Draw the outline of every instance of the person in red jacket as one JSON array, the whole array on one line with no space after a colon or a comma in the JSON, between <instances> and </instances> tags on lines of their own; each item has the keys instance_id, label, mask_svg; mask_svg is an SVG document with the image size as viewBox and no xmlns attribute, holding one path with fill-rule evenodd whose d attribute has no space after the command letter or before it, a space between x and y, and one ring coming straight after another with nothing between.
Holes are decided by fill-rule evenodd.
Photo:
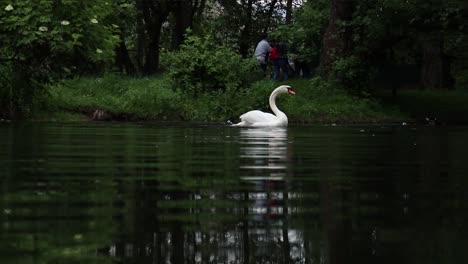
<instances>
[{"instance_id":1,"label":"person in red jacket","mask_svg":"<svg viewBox=\"0 0 468 264\"><path fill-rule=\"evenodd\" d=\"M287 47L285 43L283 42L277 42L279 43L274 43L271 51L270 52L270 60L273 62L274 70L273 80L277 80L281 79L285 82L288 78L288 60Z\"/></svg>"},{"instance_id":2,"label":"person in red jacket","mask_svg":"<svg viewBox=\"0 0 468 264\"><path fill-rule=\"evenodd\" d=\"M273 80L277 80L279 76L280 71L279 60L279 56L277 51L277 47L276 43L274 43L272 44L272 48L270 51L269 56L269 60L272 62L274 71L273 74Z\"/></svg>"}]
</instances>

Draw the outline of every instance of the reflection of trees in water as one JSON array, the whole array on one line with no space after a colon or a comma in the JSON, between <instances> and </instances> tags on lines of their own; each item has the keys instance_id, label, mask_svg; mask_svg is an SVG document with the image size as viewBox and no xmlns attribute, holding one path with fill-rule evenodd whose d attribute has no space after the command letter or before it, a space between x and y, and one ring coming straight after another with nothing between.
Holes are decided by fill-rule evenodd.
<instances>
[{"instance_id":1,"label":"reflection of trees in water","mask_svg":"<svg viewBox=\"0 0 468 264\"><path fill-rule=\"evenodd\" d=\"M98 148L105 146L101 140L108 135L80 135L78 140L71 132L76 130L66 126L39 126L27 124L13 127L7 139L8 147L0 143L0 188L2 192L0 200L0 263L53 263L85 260L89 263L97 262L110 264L111 260L103 259L98 254L98 248L107 243L115 231L111 216L117 211L111 206L116 193L108 176L112 174L112 167L99 167L94 163L99 159L105 164L111 160L104 149ZM2 132L0 128L0 138L6 138ZM5 158L2 151L10 152Z\"/></svg>"},{"instance_id":2,"label":"reflection of trees in water","mask_svg":"<svg viewBox=\"0 0 468 264\"><path fill-rule=\"evenodd\" d=\"M136 200L142 208L132 221L141 227L135 226L133 232L140 241L131 242L123 237L121 243L116 244L109 249L112 254L132 260L136 259L148 262L151 258L159 263L167 261L174 263L249 263L263 263L288 263L291 257L297 260L303 259L303 236L301 231L287 226L287 160L288 143L286 130L256 130L241 130L236 143L241 148L233 151L240 157L239 162L228 169L233 172L223 179L228 186L212 183L217 179L210 178L206 187L204 181L197 181L194 186L188 186L186 181L176 179L153 182L153 187L148 183L135 185ZM199 174L208 174L212 170L202 172L184 171L184 165L180 165L179 176L189 178ZM189 156L197 156L193 153L184 153L178 155ZM204 151L199 149L188 149L189 152ZM221 164L210 164L210 169ZM223 186L225 190L215 190ZM148 218L154 222L148 224ZM144 235L151 232L152 236ZM148 225L141 226L142 222Z\"/></svg>"},{"instance_id":3,"label":"reflection of trees in water","mask_svg":"<svg viewBox=\"0 0 468 264\"><path fill-rule=\"evenodd\" d=\"M240 136L230 135L241 147L236 150L227 148L230 155L240 156L238 163L225 165L227 177L222 179L210 178L204 182L201 177L190 187L187 182L193 175L179 181L159 181L151 188L143 187L135 192L141 194L147 192L148 201L134 225L140 232L130 237L140 242L126 241L127 252L115 253L121 256L127 254L129 261L137 259L141 262L202 263L220 262L247 263L283 263L287 262L310 263L344 263L351 260L365 263L397 261L404 262L414 253L421 257L421 252L430 252L434 245L451 253L455 250L446 248L459 238L448 225L438 226L438 234L426 235L437 224L421 225L430 222L437 211L425 210L413 220L415 210L429 200L438 202L445 197L432 182L436 182L454 190L456 181L447 184L439 172L447 171L436 162L447 149L442 145L435 154L419 146L419 156L404 144L413 144L413 139L402 139L400 134L389 134L370 146L363 145L363 134L336 133L320 134L320 138L313 138L306 144L294 144L294 139L287 139L287 133L253 130L239 130ZM195 174L213 174L216 178L221 174L212 171L217 165L207 165L209 171L199 171ZM300 170L291 171L287 163L296 158L295 163L302 162ZM437 139L424 137L424 146L433 149L430 144L438 144ZM196 156L195 152L204 150L184 149L181 156ZM417 190L436 195L414 199ZM407 233L411 229L424 243L413 241ZM416 179L415 173L431 176L416 183L409 179ZM145 226L141 226L142 220L150 211L152 215ZM443 221L453 221L451 215L445 215ZM454 215L453 208L447 205L446 209ZM458 173L447 167L449 175ZM418 249L418 245L424 245L425 250ZM187 169L186 174L195 173ZM292 144L295 152L292 156Z\"/></svg>"},{"instance_id":4,"label":"reflection of trees in water","mask_svg":"<svg viewBox=\"0 0 468 264\"><path fill-rule=\"evenodd\" d=\"M250 217L245 220L244 227L245 240L249 241L252 251L251 259L256 261L286 263L290 261L291 256L296 259L302 259L302 236L301 231L288 228L288 211L287 207L288 191L288 143L287 130L283 128L257 128L255 129L242 129L240 135L241 179L251 186L251 190L245 193L248 200ZM292 245L295 250L292 255L290 251Z\"/></svg>"},{"instance_id":5,"label":"reflection of trees in water","mask_svg":"<svg viewBox=\"0 0 468 264\"><path fill-rule=\"evenodd\" d=\"M53 137L36 136L37 131L23 130L16 139L12 134L3 135L7 143L1 143L0 154L6 154L0 186L3 191L0 201L0 254L16 254L13 260L31 259L23 263L41 263L58 259L67 260L75 258L87 262L108 254L121 258L123 263L267 263L339 263L348 262L371 263L462 263L466 256L464 248L468 245L466 224L467 150L466 130L425 129L421 131L380 131L354 133L340 129L318 133L245 129L218 130L208 135L203 131L177 129L136 135L119 130L118 137L124 144L115 145L109 136L117 133L72 133L56 128ZM66 143L62 149L58 143Z\"/></svg>"}]
</instances>

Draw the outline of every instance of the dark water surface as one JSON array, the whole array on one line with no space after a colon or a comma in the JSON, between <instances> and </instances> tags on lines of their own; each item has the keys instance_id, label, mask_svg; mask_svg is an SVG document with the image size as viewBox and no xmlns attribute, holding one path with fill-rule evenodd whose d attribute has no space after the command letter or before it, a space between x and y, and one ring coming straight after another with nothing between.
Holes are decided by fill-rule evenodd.
<instances>
[{"instance_id":1,"label":"dark water surface","mask_svg":"<svg viewBox=\"0 0 468 264\"><path fill-rule=\"evenodd\" d=\"M184 125L152 123L146 124L50 124L38 123L0 124L0 263L290 263L346 264L355 263L468 263L468 127L313 126L282 129L242 129L217 126Z\"/></svg>"}]
</instances>

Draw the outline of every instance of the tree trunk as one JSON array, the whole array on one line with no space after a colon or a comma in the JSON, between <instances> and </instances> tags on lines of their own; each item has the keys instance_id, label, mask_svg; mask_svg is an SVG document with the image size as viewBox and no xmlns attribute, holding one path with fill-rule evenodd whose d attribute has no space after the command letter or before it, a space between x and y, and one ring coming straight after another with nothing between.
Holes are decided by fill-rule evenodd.
<instances>
[{"instance_id":1,"label":"tree trunk","mask_svg":"<svg viewBox=\"0 0 468 264\"><path fill-rule=\"evenodd\" d=\"M292 4L293 0L287 0L286 11L286 16L285 20L286 24L290 24L292 19Z\"/></svg>"},{"instance_id":2,"label":"tree trunk","mask_svg":"<svg viewBox=\"0 0 468 264\"><path fill-rule=\"evenodd\" d=\"M421 83L424 89L447 89L453 87L453 80L450 74L450 64L447 56L443 50L443 37L440 31L429 35L421 40L422 50Z\"/></svg>"},{"instance_id":3,"label":"tree trunk","mask_svg":"<svg viewBox=\"0 0 468 264\"><path fill-rule=\"evenodd\" d=\"M137 21L137 26L136 31L137 35L136 42L136 50L137 48L136 55L136 63L139 73L143 72L143 63L145 55L146 37L145 33L145 29L143 17L138 16Z\"/></svg>"},{"instance_id":4,"label":"tree trunk","mask_svg":"<svg viewBox=\"0 0 468 264\"><path fill-rule=\"evenodd\" d=\"M247 58L249 53L250 39L252 19L253 1L254 0L248 0L247 4L244 8L245 12L245 20L244 26L241 32L241 36L239 46L239 51L241 55L243 58Z\"/></svg>"},{"instance_id":5,"label":"tree trunk","mask_svg":"<svg viewBox=\"0 0 468 264\"><path fill-rule=\"evenodd\" d=\"M160 49L160 39L162 27L163 23L166 21L169 14L169 8L170 0L140 0L137 6L143 14L144 24L147 33L148 41L147 39L148 44L145 48L145 60L143 70L145 74L152 74L156 73L159 69Z\"/></svg>"},{"instance_id":6,"label":"tree trunk","mask_svg":"<svg viewBox=\"0 0 468 264\"><path fill-rule=\"evenodd\" d=\"M351 28L344 28L339 25L343 22L351 20L355 4L355 0L331 0L329 23L326 30L323 40L323 45L320 66L321 73L324 77L329 78L333 71L333 67L336 59L348 55L351 49Z\"/></svg>"},{"instance_id":7,"label":"tree trunk","mask_svg":"<svg viewBox=\"0 0 468 264\"><path fill-rule=\"evenodd\" d=\"M144 73L148 75L152 74L157 73L159 69L160 49L160 37L161 33L162 23L158 25L153 26L160 29L153 31L150 35L150 39L145 53L146 55L144 64L143 69L144 69Z\"/></svg>"},{"instance_id":8,"label":"tree trunk","mask_svg":"<svg viewBox=\"0 0 468 264\"><path fill-rule=\"evenodd\" d=\"M130 58L127 47L126 48L124 37L122 33L120 35L120 40L121 40L119 44L116 48L116 64L120 71L130 75L135 73L135 68Z\"/></svg>"},{"instance_id":9,"label":"tree trunk","mask_svg":"<svg viewBox=\"0 0 468 264\"><path fill-rule=\"evenodd\" d=\"M193 16L193 11L192 0L189 1L180 1L174 2L174 6L172 7L174 16L175 18L175 22L172 40L172 48L177 50L183 42L185 37L186 30L192 26Z\"/></svg>"}]
</instances>

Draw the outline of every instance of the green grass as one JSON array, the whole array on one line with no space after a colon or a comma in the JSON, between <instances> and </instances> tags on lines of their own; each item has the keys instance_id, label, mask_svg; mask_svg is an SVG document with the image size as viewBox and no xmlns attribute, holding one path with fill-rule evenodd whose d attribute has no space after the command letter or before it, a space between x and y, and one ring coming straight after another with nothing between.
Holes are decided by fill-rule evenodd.
<instances>
[{"instance_id":1,"label":"green grass","mask_svg":"<svg viewBox=\"0 0 468 264\"><path fill-rule=\"evenodd\" d=\"M83 78L64 81L51 87L48 107L48 111L91 112L97 109L106 111L114 114L117 116L125 115L135 119L165 119L177 112L175 107L180 99L178 94L172 91L169 86L169 82L164 78L159 77L143 78L131 78L113 75L109 75L102 78Z\"/></svg>"},{"instance_id":2,"label":"green grass","mask_svg":"<svg viewBox=\"0 0 468 264\"><path fill-rule=\"evenodd\" d=\"M293 86L298 95L294 98L288 98L286 103L284 109L290 119L299 122L315 122L326 123L330 122L337 123L365 123L388 122L398 122L408 118L405 114L401 113L398 109L390 106L384 107L378 101L373 98L367 97L366 98L349 95L345 90L334 87L333 85L318 78L307 80L292 80L289 84Z\"/></svg>"},{"instance_id":3,"label":"green grass","mask_svg":"<svg viewBox=\"0 0 468 264\"><path fill-rule=\"evenodd\" d=\"M244 112L254 109L269 111L268 98L272 90L282 83L265 80L253 83L251 87L244 87L238 91L230 91L202 94L195 98L190 97L179 90L175 91L171 88L171 83L166 76L160 76L144 78L133 78L115 75L108 75L102 78L82 78L64 81L49 88L50 95L41 114L36 115L35 119L49 119L62 120L68 117L72 120L83 120L75 113L83 113L90 115L96 109L107 111L117 118L123 117L127 120L183 120L212 122L237 121L239 116ZM281 95L278 99L278 105L288 116L291 123L357 123L390 122L404 120L408 117L392 107L383 107L377 100L370 98L362 98L348 95L345 91L335 88L327 82L315 78L313 79L294 79L287 82L297 92L296 96Z\"/></svg>"}]
</instances>

